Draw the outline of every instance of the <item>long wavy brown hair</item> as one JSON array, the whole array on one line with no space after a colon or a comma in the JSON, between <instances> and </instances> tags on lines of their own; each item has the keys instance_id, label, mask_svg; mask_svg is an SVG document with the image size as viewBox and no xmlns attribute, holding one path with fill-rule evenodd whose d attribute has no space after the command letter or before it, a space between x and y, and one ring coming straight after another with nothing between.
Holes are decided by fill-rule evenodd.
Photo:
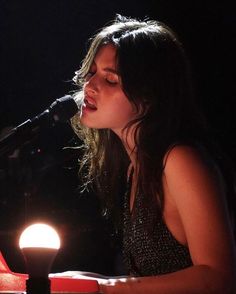
<instances>
[{"instance_id":1,"label":"long wavy brown hair","mask_svg":"<svg viewBox=\"0 0 236 294\"><path fill-rule=\"evenodd\" d=\"M186 141L193 141L201 137L206 130L206 123L195 102L190 68L188 60L182 46L175 33L163 23L151 20L142 21L121 16L117 16L115 20L100 30L90 41L90 46L87 54L74 79L80 90L74 95L80 105L83 98L83 87L86 75L89 71L94 58L100 47L106 44L113 44L116 48L117 68L120 75L123 90L128 98L142 113L137 120L130 123L127 128L133 123L138 123L138 131L135 136L139 166L138 189L147 195L147 201L157 202L161 213L163 209L162 176L164 165L163 158L174 143ZM104 205L108 212L117 212L122 200L120 196L120 189L126 180L127 170L129 159L120 139L110 129L88 129L80 124L78 115L71 120L77 135L83 140L84 155L81 161L85 177L85 184L94 181L104 200Z\"/></svg>"}]
</instances>

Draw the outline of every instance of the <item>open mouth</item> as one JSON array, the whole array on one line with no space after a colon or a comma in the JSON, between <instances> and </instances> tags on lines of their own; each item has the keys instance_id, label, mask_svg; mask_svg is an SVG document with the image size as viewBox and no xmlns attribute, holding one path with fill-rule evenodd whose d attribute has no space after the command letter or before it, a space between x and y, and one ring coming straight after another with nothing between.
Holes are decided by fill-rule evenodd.
<instances>
[{"instance_id":1,"label":"open mouth","mask_svg":"<svg viewBox=\"0 0 236 294\"><path fill-rule=\"evenodd\" d=\"M97 108L94 103L86 98L84 101L84 103L87 109L88 108L92 110L97 110Z\"/></svg>"}]
</instances>

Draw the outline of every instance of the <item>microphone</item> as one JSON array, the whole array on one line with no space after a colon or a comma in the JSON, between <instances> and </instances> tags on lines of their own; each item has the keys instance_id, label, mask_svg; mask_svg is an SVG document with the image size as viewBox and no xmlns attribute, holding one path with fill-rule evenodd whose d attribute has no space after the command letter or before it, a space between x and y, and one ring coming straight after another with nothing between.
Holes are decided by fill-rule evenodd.
<instances>
[{"instance_id":1,"label":"microphone","mask_svg":"<svg viewBox=\"0 0 236 294\"><path fill-rule=\"evenodd\" d=\"M14 128L4 137L0 141L0 156L13 150L18 146L23 144L28 141L43 127L53 127L56 123L61 122L65 122L75 115L79 111L79 107L71 95L66 95L62 97L55 100L49 107L49 108L44 111L31 119L26 120L26 121Z\"/></svg>"}]
</instances>

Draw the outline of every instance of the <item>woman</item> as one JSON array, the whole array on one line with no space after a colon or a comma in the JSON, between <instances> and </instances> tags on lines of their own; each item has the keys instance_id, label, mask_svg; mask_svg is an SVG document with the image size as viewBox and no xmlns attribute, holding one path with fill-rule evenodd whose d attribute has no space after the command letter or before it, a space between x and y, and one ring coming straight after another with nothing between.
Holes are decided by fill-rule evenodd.
<instances>
[{"instance_id":1,"label":"woman","mask_svg":"<svg viewBox=\"0 0 236 294\"><path fill-rule=\"evenodd\" d=\"M88 53L74 79L80 88L75 97L81 105L81 116L73 118L73 125L80 138L84 141L85 153L81 165L87 168L86 183L94 182L103 200L105 213L113 219L117 230L122 233L124 260L129 274L128 278L108 280L100 282L101 292L109 293L234 293L235 259L233 236L226 202L227 186L220 169L216 147L212 147L206 124L194 101L189 65L181 44L171 29L161 23L153 21L142 21L118 16L115 21L102 29L92 40ZM125 189L125 193L120 192Z\"/></svg>"}]
</instances>

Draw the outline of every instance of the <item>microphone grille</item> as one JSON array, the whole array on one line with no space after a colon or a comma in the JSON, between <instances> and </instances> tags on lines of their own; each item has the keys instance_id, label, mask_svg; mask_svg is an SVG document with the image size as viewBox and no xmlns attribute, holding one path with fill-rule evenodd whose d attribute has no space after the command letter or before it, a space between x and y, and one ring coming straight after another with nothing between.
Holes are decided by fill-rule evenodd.
<instances>
[{"instance_id":1,"label":"microphone grille","mask_svg":"<svg viewBox=\"0 0 236 294\"><path fill-rule=\"evenodd\" d=\"M78 106L72 96L68 95L66 95L62 97L55 100L51 105L49 110L54 120L57 121L65 122L66 121L75 115L78 111Z\"/></svg>"}]
</instances>

